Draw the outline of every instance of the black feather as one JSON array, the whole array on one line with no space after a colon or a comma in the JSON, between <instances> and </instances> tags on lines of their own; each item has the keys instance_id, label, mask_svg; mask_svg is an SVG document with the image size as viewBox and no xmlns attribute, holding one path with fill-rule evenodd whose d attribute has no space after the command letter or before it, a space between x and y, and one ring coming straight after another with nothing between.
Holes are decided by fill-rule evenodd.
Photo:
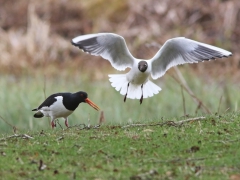
<instances>
[{"instance_id":1,"label":"black feather","mask_svg":"<svg viewBox=\"0 0 240 180\"><path fill-rule=\"evenodd\" d=\"M40 112L35 113L34 116L36 118L41 118L45 115L39 111Z\"/></svg>"}]
</instances>

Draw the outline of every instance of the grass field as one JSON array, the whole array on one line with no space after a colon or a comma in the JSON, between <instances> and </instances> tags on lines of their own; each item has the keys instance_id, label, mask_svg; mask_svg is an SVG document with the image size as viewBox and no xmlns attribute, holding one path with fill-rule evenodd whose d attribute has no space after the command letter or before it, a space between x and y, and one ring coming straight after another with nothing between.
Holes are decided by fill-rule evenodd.
<instances>
[{"instance_id":1,"label":"grass field","mask_svg":"<svg viewBox=\"0 0 240 180\"><path fill-rule=\"evenodd\" d=\"M123 97L111 87L107 79L95 80L83 76L74 75L57 77L48 75L18 76L3 75L0 80L1 92L0 96L1 116L0 127L2 134L0 138L0 176L4 179L127 179L137 180L152 179L228 179L239 178L240 163L239 158L239 114L238 110L239 98L238 93L239 86L229 82L204 83L203 79L196 77L187 67L182 69L183 75L191 90L211 112L208 116L202 108L198 109L198 105L194 102L192 97L171 77L172 72L156 82L163 90L153 98L144 99L143 104L139 105L139 100L128 100L123 103ZM31 110L39 105L45 98L44 97L56 92L73 91L83 90L88 92L89 98L99 105L104 113L105 123L98 128L94 128L99 122L100 112L96 111L86 104L80 104L79 108L70 117L69 123L73 128L65 128L64 121L60 119L55 130L50 129L48 118L34 119ZM207 118L200 121L192 121L181 124L177 123L181 120L203 116ZM126 126L140 123L142 126ZM12 125L17 128L14 134ZM90 128L83 126L90 124ZM183 106L186 110L184 114Z\"/></svg>"},{"instance_id":2,"label":"grass field","mask_svg":"<svg viewBox=\"0 0 240 180\"><path fill-rule=\"evenodd\" d=\"M104 113L106 122L108 125L122 124L134 122L147 122L162 119L160 118L175 120L186 114L190 116L200 116L206 112L202 108L198 109L198 104L194 102L193 98L184 90L182 95L181 87L169 74L155 82L162 88L161 92L153 97L144 100L142 105L139 104L139 100L134 100L128 99L124 104L123 97L115 89L111 87L110 82L105 77L101 80L91 80L81 72L82 75L56 76L51 76L39 74L32 76L24 76L2 75L0 81L1 90L0 93L0 107L1 105L0 115L4 120L22 130L45 130L50 128L49 122L48 118L37 119L33 118L33 114L32 109L37 107L48 95L58 92L75 92L81 90L88 92L90 99L98 105ZM227 82L217 82L205 83L205 81L197 77L192 75L192 72L186 73L189 68L185 67L183 75L192 91L212 113L223 113L227 111L234 111L238 109L239 100L238 85L228 85ZM79 107L69 118L70 125L85 123L97 124L101 112L96 111L88 105L81 103ZM0 130L3 132L12 132L12 128L0 119ZM59 119L62 125L64 120ZM183 106L183 96L185 101ZM186 111L184 114L184 105ZM108 77L106 72L105 76Z\"/></svg>"},{"instance_id":3,"label":"grass field","mask_svg":"<svg viewBox=\"0 0 240 180\"><path fill-rule=\"evenodd\" d=\"M149 121L143 126L103 125L98 128L92 128L88 129L83 126L77 126L63 130L58 126L56 130L32 131L23 131L18 133L18 135L26 135L17 137L7 134L1 136L0 141L1 156L0 161L0 176L4 179L109 179L129 179L133 180L152 179L230 179L239 178L240 165L239 156L240 158L239 144L240 140L239 133L239 113L235 112L222 115L212 115L200 121L192 121L180 124L163 119L164 120Z\"/></svg>"}]
</instances>

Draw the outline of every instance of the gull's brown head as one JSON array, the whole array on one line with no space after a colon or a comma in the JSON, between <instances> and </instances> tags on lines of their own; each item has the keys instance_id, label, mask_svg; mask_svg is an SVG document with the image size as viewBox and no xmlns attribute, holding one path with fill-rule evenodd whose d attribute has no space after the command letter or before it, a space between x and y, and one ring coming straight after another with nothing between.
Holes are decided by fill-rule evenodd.
<instances>
[{"instance_id":1,"label":"gull's brown head","mask_svg":"<svg viewBox=\"0 0 240 180\"><path fill-rule=\"evenodd\" d=\"M148 65L146 61L140 61L138 64L138 69L142 72L144 73L147 69L148 67Z\"/></svg>"}]
</instances>

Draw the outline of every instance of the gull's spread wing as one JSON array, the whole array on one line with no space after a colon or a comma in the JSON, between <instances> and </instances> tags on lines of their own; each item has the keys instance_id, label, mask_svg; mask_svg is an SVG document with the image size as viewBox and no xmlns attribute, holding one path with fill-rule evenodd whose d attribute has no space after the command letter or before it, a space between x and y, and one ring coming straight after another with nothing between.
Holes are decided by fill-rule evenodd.
<instances>
[{"instance_id":1,"label":"gull's spread wing","mask_svg":"<svg viewBox=\"0 0 240 180\"><path fill-rule=\"evenodd\" d=\"M128 67L132 67L133 63L135 59L131 54L128 49L126 45L125 41L123 37L116 34L110 33L100 33L96 34L91 34L79 36L71 40L73 45L78 47L84 51L89 53L92 55L100 56L108 60L115 69L120 70L124 70Z\"/></svg>"},{"instance_id":2,"label":"gull's spread wing","mask_svg":"<svg viewBox=\"0 0 240 180\"><path fill-rule=\"evenodd\" d=\"M232 53L223 49L217 47L202 43L182 37L178 37L176 38L170 39L164 43L164 44L154 57L151 60L152 66L152 70L151 74L153 79L156 79L164 75L167 70L172 67L178 65L188 63L197 63L205 60L209 60L218 58L227 57L232 55Z\"/></svg>"}]
</instances>

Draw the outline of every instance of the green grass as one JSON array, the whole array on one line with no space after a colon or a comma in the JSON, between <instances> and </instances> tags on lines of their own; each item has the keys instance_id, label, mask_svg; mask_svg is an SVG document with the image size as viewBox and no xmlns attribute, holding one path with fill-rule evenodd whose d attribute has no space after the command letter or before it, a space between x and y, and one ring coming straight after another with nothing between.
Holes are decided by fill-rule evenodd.
<instances>
[{"instance_id":1,"label":"green grass","mask_svg":"<svg viewBox=\"0 0 240 180\"><path fill-rule=\"evenodd\" d=\"M183 74L190 88L212 113L211 115L206 115L201 109L195 112L198 105L193 100L188 93L184 92L186 112L189 117L183 117L183 102L181 90L181 86L172 78L168 74L156 82L163 90L152 98L144 99L143 104L139 105L139 100L129 100L123 103L123 96L114 90L106 78L95 80L88 74L81 72L81 75L63 71L60 77L46 75L46 81L44 89L44 76L37 73L33 76L24 76L2 75L0 81L0 115L6 122L0 120L0 129L2 133L0 140L0 176L4 179L134 179L227 179L239 172L240 165L239 156L239 113L237 112L239 101L238 85L233 84L229 81L228 83L218 82L207 83L202 79L193 76L191 72L187 71ZM69 129L65 129L63 120L60 119L55 130L51 130L48 118L34 119L32 109L38 106L44 99L44 90L47 95L58 92L75 92L80 90L88 92L90 99L100 106L104 113L106 122L99 129L82 129L78 126ZM79 108L69 117L69 124L72 126L80 124L91 124L91 126L98 124L100 113L86 104L80 104ZM125 125L135 123L153 124L179 120L199 116L207 116L206 120L186 123L181 126L163 125L123 128ZM7 122L18 128L17 134L29 134L34 139L24 139L20 137L12 137L13 129ZM42 160L43 165L39 166Z\"/></svg>"},{"instance_id":2,"label":"green grass","mask_svg":"<svg viewBox=\"0 0 240 180\"><path fill-rule=\"evenodd\" d=\"M229 179L230 175L238 174L240 170L240 163L239 159L240 155L239 147L240 143L239 131L240 127L239 122L239 113L230 113L223 115L208 116L206 120L191 122L176 127L171 125L157 126L149 126L124 128L118 125L104 125L97 129L82 129L76 127L63 130L58 126L56 130L36 131L23 131L18 134L25 133L33 137L35 139L24 139L20 137L16 137L8 138L11 134L2 135L0 143L1 154L0 163L0 176L4 179ZM166 120L164 120L145 123L150 124L166 122ZM44 165L40 167L40 159Z\"/></svg>"},{"instance_id":3,"label":"green grass","mask_svg":"<svg viewBox=\"0 0 240 180\"><path fill-rule=\"evenodd\" d=\"M88 92L89 98L99 106L104 112L106 122L110 125L121 124L125 124L129 122L145 122L157 120L162 118L175 120L184 115L181 87L171 76L167 75L155 82L163 89L160 93L151 98L144 99L143 104L139 105L139 100L134 100L128 99L124 104L123 97L115 89L111 87L110 83L107 78L107 72L103 69L104 74L101 76L106 77L100 80L91 80L89 74L81 73L62 72L60 77L46 75L46 83L45 90L46 96L58 92L75 92L81 90ZM32 109L37 107L45 99L44 94L44 77L42 72L31 76L24 76L2 75L0 81L0 85L1 89L0 94L0 116L4 118L9 123L16 126L19 130L43 130L50 129L48 118L37 119L33 118L33 114ZM213 114L217 112L224 113L226 110L233 111L237 110L240 99L239 90L239 86L230 83L217 82L207 83L198 77L194 77L191 71L187 68L184 69L188 70L183 74L189 86L194 93L210 110ZM101 112L96 111L87 104L81 103L74 113L69 118L69 124L72 125L82 123L88 123L89 119L91 124L97 124ZM198 116L206 113L201 109L195 112L198 106L189 95L184 90L186 113L192 116ZM5 123L4 121L0 120L0 132L12 132L12 128ZM59 119L60 123L64 123L62 119ZM220 108L219 103L222 96ZM70 75L65 75L69 73Z\"/></svg>"}]
</instances>

